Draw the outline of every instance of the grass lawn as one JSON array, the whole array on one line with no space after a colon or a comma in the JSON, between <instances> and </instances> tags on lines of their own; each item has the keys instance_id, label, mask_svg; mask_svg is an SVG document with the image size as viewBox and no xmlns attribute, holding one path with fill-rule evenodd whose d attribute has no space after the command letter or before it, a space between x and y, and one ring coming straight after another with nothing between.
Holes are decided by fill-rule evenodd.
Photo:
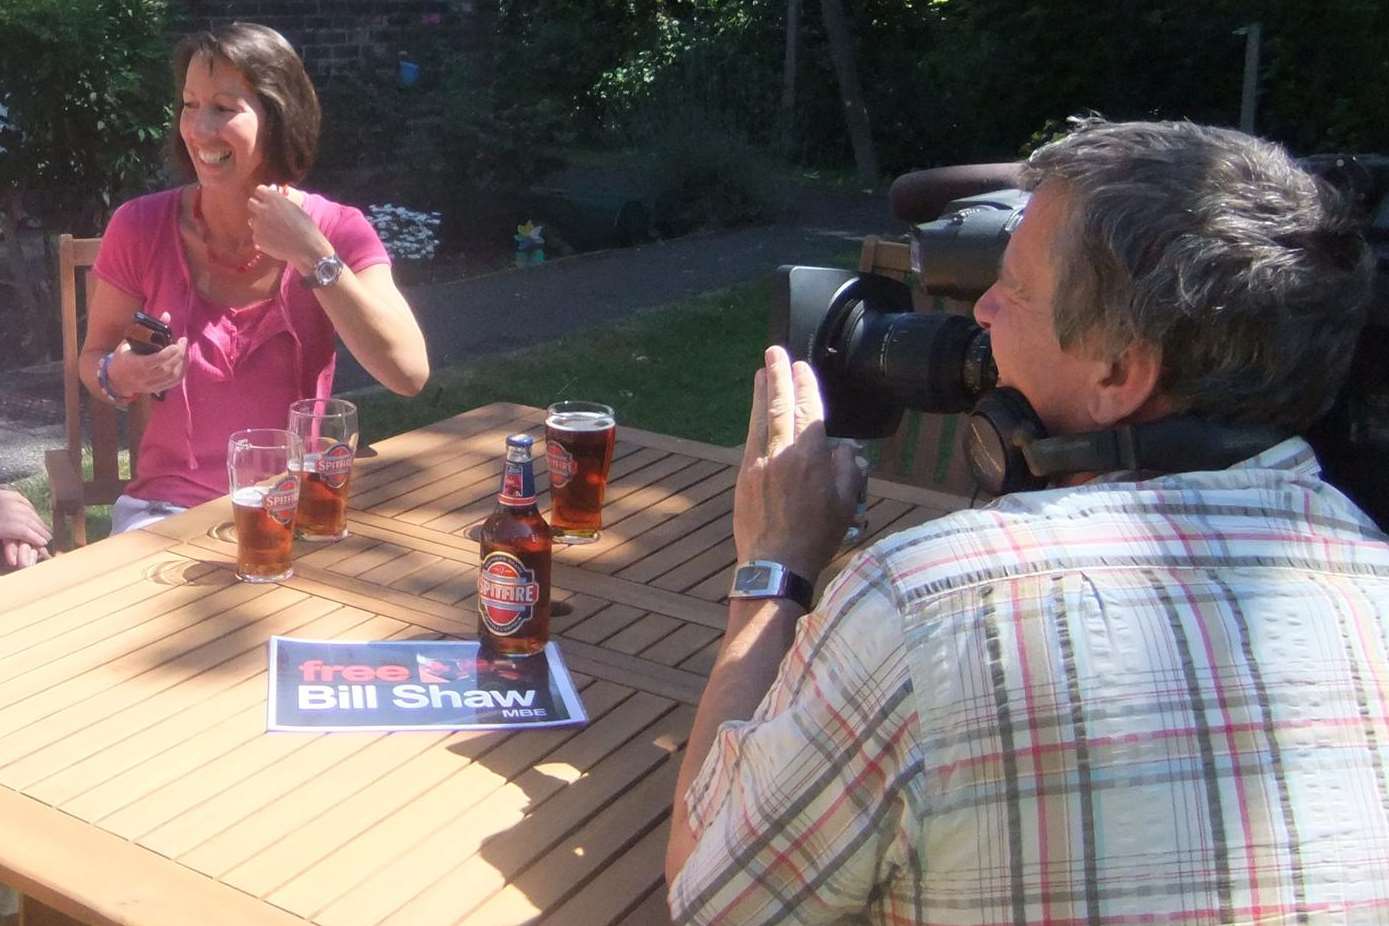
<instances>
[{"instance_id":1,"label":"grass lawn","mask_svg":"<svg viewBox=\"0 0 1389 926\"><path fill-rule=\"evenodd\" d=\"M618 323L513 352L487 356L463 366L436 370L421 395L407 399L374 387L345 394L358 404L364 440L379 440L490 402L507 401L541 407L561 399L587 399L612 405L621 424L723 445L741 444L745 436L753 372L758 368L766 341L771 290L769 280L722 289L643 313Z\"/></svg>"},{"instance_id":2,"label":"grass lawn","mask_svg":"<svg viewBox=\"0 0 1389 926\"><path fill-rule=\"evenodd\" d=\"M344 394L358 404L363 438L368 441L383 439L491 402L506 401L541 407L562 399L592 400L612 405L621 424L720 445L737 445L745 441L754 372L762 365L772 296L771 273L759 280L714 291L646 311L618 323L513 352L483 357L469 364L435 370L421 395L405 399L376 386ZM829 265L856 268L860 250L854 246L834 255Z\"/></svg>"}]
</instances>

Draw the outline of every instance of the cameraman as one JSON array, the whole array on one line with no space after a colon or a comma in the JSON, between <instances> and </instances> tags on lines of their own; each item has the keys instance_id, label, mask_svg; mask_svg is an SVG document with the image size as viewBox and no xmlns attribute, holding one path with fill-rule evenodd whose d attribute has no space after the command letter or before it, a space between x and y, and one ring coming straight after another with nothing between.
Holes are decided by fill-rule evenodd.
<instances>
[{"instance_id":1,"label":"cameraman","mask_svg":"<svg viewBox=\"0 0 1389 926\"><path fill-rule=\"evenodd\" d=\"M855 558L807 615L798 581L781 596L731 598L727 632L699 708L678 781L666 868L676 923L884 922L917 923L1341 921L1389 917L1389 630L1389 546L1372 521L1325 481L1301 432L1328 407L1347 369L1365 314L1372 272L1365 243L1331 191L1297 168L1281 149L1233 131L1187 124L1084 121L1074 133L1037 151L1022 170L1032 200L975 315L990 332L1000 382L1025 396L1051 435L1074 435L1185 414L1210 423L1269 426L1290 436L1228 469L1160 475L1133 472L1082 475L886 537ZM774 346L756 380L749 435L734 502L739 561L773 561L811 581L829 561L852 510L856 474L847 453L828 451L815 374Z\"/></svg>"}]
</instances>

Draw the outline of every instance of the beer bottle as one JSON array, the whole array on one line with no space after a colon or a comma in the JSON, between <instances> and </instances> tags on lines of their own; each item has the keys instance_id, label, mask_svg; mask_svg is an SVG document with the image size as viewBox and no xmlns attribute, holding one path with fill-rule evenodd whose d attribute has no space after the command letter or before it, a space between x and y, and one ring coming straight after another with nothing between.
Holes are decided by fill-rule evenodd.
<instances>
[{"instance_id":1,"label":"beer bottle","mask_svg":"<svg viewBox=\"0 0 1389 926\"><path fill-rule=\"evenodd\" d=\"M482 561L478 575L479 639L494 653L507 656L528 656L542 651L549 637L552 532L537 508L532 454L534 439L528 434L514 434L506 439L506 455L497 507L483 524L479 537Z\"/></svg>"}]
</instances>

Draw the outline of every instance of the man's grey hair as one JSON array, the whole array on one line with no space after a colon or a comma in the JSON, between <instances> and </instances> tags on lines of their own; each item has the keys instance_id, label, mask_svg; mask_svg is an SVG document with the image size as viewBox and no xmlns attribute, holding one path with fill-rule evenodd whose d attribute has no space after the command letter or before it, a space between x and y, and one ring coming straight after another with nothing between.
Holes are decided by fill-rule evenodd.
<instances>
[{"instance_id":1,"label":"man's grey hair","mask_svg":"<svg viewBox=\"0 0 1389 926\"><path fill-rule=\"evenodd\" d=\"M1078 120L1075 132L1034 152L1022 171L1026 190L1053 183L1061 188L1067 211L1059 261L1053 325L1061 345L1117 357L1130 343L1148 342L1161 347L1163 369L1157 389L1179 410L1222 422L1270 424L1300 431L1328 409L1347 372L1364 319L1373 277L1373 260L1352 216L1335 190L1299 168L1281 147L1232 130L1181 122L1113 123L1093 118Z\"/></svg>"}]
</instances>

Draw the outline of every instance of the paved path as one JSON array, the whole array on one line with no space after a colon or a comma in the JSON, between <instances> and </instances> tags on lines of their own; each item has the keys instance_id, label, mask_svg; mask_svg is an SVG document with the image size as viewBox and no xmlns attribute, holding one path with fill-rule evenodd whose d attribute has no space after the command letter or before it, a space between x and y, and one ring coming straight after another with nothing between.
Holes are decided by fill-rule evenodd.
<instances>
[{"instance_id":1,"label":"paved path","mask_svg":"<svg viewBox=\"0 0 1389 926\"><path fill-rule=\"evenodd\" d=\"M434 368L460 364L481 355L524 347L700 293L755 279L786 263L821 264L853 252L865 234L899 231L883 195L802 191L784 222L723 233L708 233L631 248L577 255L522 271L510 271L453 282L412 287L406 292L426 335ZM42 470L42 451L63 444L62 367L56 363L0 374L0 483ZM335 387L346 390L371 383L370 377L343 351Z\"/></svg>"}]
</instances>

